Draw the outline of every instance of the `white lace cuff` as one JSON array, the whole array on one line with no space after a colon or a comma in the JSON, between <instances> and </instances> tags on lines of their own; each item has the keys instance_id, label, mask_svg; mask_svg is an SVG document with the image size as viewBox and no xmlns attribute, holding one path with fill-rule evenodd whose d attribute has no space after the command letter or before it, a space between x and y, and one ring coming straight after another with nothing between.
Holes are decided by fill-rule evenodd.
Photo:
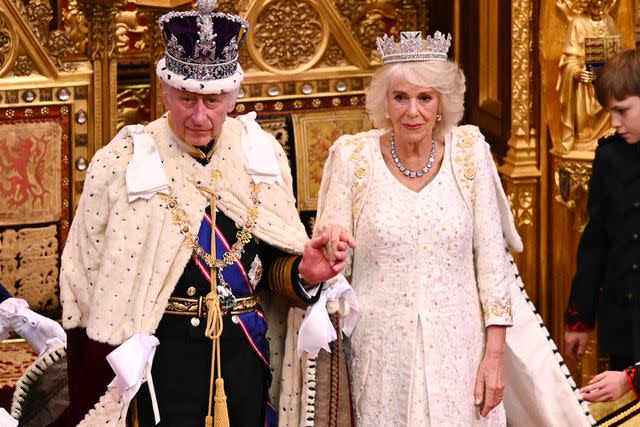
<instances>
[{"instance_id":1,"label":"white lace cuff","mask_svg":"<svg viewBox=\"0 0 640 427\"><path fill-rule=\"evenodd\" d=\"M342 332L349 337L353 331L360 316L360 308L354 291L341 273L334 280L328 288L322 291L318 301L307 309L305 317L299 330L297 352L299 357L304 352L309 353L310 357L316 357L322 348L330 352L329 343L337 338L335 329L330 319L327 309L328 304L342 299L344 303L344 309L342 315Z\"/></svg>"}]
</instances>

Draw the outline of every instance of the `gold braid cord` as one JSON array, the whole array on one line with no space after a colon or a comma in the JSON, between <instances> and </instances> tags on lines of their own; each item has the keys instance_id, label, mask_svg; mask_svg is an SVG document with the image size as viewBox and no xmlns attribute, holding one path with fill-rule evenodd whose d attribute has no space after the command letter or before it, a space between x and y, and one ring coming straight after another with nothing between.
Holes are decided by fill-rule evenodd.
<instances>
[{"instance_id":1,"label":"gold braid cord","mask_svg":"<svg viewBox=\"0 0 640 427\"><path fill-rule=\"evenodd\" d=\"M205 427L230 427L230 423L226 401L227 399L224 390L224 382L221 376L221 364L220 339L223 329L223 321L220 300L217 291L215 266L209 266L212 268L211 277L212 281L211 283L212 289L206 296L205 301L207 308L207 321L205 335L213 341L208 408L208 412L205 418ZM211 250L210 256L215 260L216 258L216 238L215 234L216 214L216 199L213 195L211 198L211 219L212 223ZM215 372L217 367L217 377L215 380L215 397L214 416L212 417L211 413ZM203 249L198 245L201 250Z\"/></svg>"},{"instance_id":2,"label":"gold braid cord","mask_svg":"<svg viewBox=\"0 0 640 427\"><path fill-rule=\"evenodd\" d=\"M211 284L212 289L205 298L205 302L207 309L207 321L205 335L213 341L208 411L205 421L205 427L230 427L230 422L227 404L227 399L224 389L224 381L221 375L221 362L220 339L223 329L223 314L216 283L217 272L241 259L245 245L251 241L253 237L251 231L258 216L258 208L260 204L259 195L261 188L258 184L250 183L250 197L252 204L248 209L247 220L243 226L236 234L236 241L230 250L224 254L222 260L218 260L216 256L216 238L215 234L216 214L216 197L212 193L210 199L212 228L211 245L211 253L207 253L199 244L197 235L191 232L186 213L179 206L176 198L171 191L168 195L158 194L166 204L174 224L178 225L188 247L194 251L212 269L211 276L213 280ZM213 400L215 404L213 417L211 413ZM214 377L215 379L215 398L214 395Z\"/></svg>"},{"instance_id":3,"label":"gold braid cord","mask_svg":"<svg viewBox=\"0 0 640 427\"><path fill-rule=\"evenodd\" d=\"M260 204L259 195L261 188L258 184L250 183L250 198L252 202L252 206L247 209L247 219L244 225L236 234L236 241L232 246L230 250L224 254L222 260L216 259L215 255L209 254L199 245L198 236L191 232L186 213L178 206L177 200L171 190L168 195L163 194L159 194L162 200L166 203L171 215L172 222L178 226L185 239L186 244L200 257L204 260L209 267L218 269L222 269L240 260L245 245L250 242L253 237L251 231L258 216L258 208ZM212 202L212 224L215 214L214 205Z\"/></svg>"}]
</instances>

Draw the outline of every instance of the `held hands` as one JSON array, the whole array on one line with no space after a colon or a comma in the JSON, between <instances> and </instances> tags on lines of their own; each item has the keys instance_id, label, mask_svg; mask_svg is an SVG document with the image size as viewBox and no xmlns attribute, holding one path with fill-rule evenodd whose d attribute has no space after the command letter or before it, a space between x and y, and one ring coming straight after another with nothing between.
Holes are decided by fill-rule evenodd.
<instances>
[{"instance_id":1,"label":"held hands","mask_svg":"<svg viewBox=\"0 0 640 427\"><path fill-rule=\"evenodd\" d=\"M313 283L318 283L327 280L331 278L344 269L349 247L353 249L356 245L355 240L351 234L342 227L338 225L328 225L321 228L319 233L305 244L303 257L299 265L299 273L306 282Z\"/></svg>"},{"instance_id":2,"label":"held hands","mask_svg":"<svg viewBox=\"0 0 640 427\"><path fill-rule=\"evenodd\" d=\"M565 331L564 342L565 340L565 351L568 356L574 360L579 362L584 354L587 346L589 335L589 331Z\"/></svg>"},{"instance_id":3,"label":"held hands","mask_svg":"<svg viewBox=\"0 0 640 427\"><path fill-rule=\"evenodd\" d=\"M591 402L604 402L616 400L628 392L631 388L626 373L619 371L606 371L597 375L591 379L588 385L580 389L584 399Z\"/></svg>"}]
</instances>

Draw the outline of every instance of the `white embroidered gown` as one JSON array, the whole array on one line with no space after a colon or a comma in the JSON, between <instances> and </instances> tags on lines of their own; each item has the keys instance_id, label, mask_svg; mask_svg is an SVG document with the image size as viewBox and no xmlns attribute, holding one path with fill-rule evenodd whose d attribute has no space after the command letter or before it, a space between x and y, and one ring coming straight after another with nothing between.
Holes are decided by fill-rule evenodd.
<instances>
[{"instance_id":1,"label":"white embroidered gown","mask_svg":"<svg viewBox=\"0 0 640 427\"><path fill-rule=\"evenodd\" d=\"M486 324L510 324L510 316L492 316L490 305L508 299L508 284L494 271L503 271L506 260L495 192L480 167L475 179L487 179L488 187L476 194L489 209L494 209L493 221L473 227L473 216L467 207L455 179L450 158L450 142L448 137L445 158L437 175L430 184L417 193L403 186L391 173L383 161L377 135L363 147L372 151L371 187L354 232L357 243L353 256L352 285L360 302L363 315L351 338L351 375L357 425L362 427L377 426L504 426L506 422L502 405L493 410L487 418L481 417L475 407L473 391L477 368L483 355ZM330 184L328 194L340 200L340 186ZM332 202L327 202L325 223L337 220L331 212Z\"/></svg>"}]
</instances>

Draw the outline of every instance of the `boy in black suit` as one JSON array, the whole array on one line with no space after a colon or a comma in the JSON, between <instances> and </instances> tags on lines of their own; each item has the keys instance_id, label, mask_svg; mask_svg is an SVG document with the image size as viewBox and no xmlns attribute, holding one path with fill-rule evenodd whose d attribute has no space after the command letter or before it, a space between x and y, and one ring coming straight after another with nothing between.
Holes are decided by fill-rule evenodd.
<instances>
[{"instance_id":1,"label":"boy in black suit","mask_svg":"<svg viewBox=\"0 0 640 427\"><path fill-rule=\"evenodd\" d=\"M640 50L623 51L606 64L596 81L596 93L599 101L611 113L611 124L616 130L616 134L600 139L594 159L588 201L589 221L580 240L577 257L577 269L573 282L566 315L565 348L569 357L579 361L584 354L589 332L594 326L597 315L599 323L599 343L602 351L609 354L613 371L598 374L583 390L586 400L595 401L614 400L631 389L635 368L622 371L640 359L640 143Z\"/></svg>"}]
</instances>

